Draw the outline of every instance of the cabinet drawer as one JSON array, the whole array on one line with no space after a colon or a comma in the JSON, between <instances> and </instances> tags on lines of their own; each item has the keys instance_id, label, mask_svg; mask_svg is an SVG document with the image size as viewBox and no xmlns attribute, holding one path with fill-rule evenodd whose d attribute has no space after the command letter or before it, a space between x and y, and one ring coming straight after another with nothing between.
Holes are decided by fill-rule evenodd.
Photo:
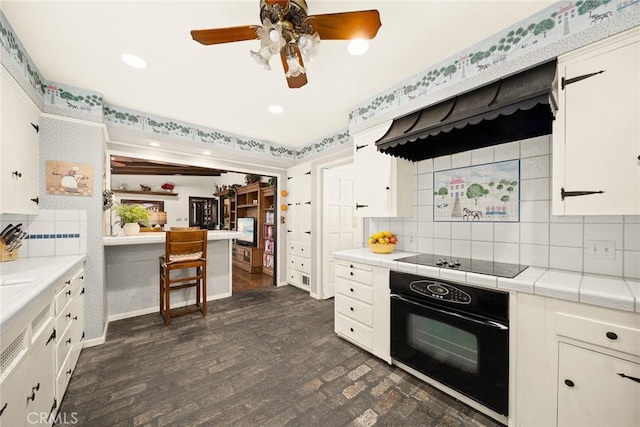
<instances>
[{"instance_id":1,"label":"cabinet drawer","mask_svg":"<svg viewBox=\"0 0 640 427\"><path fill-rule=\"evenodd\" d=\"M69 353L63 363L61 369L57 372L56 383L56 393L57 401L60 403L65 392L72 375L75 364L71 353Z\"/></svg>"},{"instance_id":2,"label":"cabinet drawer","mask_svg":"<svg viewBox=\"0 0 640 427\"><path fill-rule=\"evenodd\" d=\"M290 283L307 287L311 286L310 285L310 281L309 276L300 271L291 268L287 268L287 282Z\"/></svg>"},{"instance_id":3,"label":"cabinet drawer","mask_svg":"<svg viewBox=\"0 0 640 427\"><path fill-rule=\"evenodd\" d=\"M305 242L294 241L288 244L288 253L292 255L300 256L305 257L310 257L311 255L310 244Z\"/></svg>"},{"instance_id":4,"label":"cabinet drawer","mask_svg":"<svg viewBox=\"0 0 640 427\"><path fill-rule=\"evenodd\" d=\"M67 328L63 333L59 334L56 340L56 364L55 368L57 373L61 369L63 364L71 350L74 344L72 336L72 328Z\"/></svg>"},{"instance_id":5,"label":"cabinet drawer","mask_svg":"<svg viewBox=\"0 0 640 427\"><path fill-rule=\"evenodd\" d=\"M372 306L342 295L337 295L334 302L335 306L335 311L345 316L358 321L370 327L373 327L373 311Z\"/></svg>"},{"instance_id":6,"label":"cabinet drawer","mask_svg":"<svg viewBox=\"0 0 640 427\"><path fill-rule=\"evenodd\" d=\"M342 277L369 285L372 285L373 281L373 267L352 263L338 262L336 269L336 274L338 277Z\"/></svg>"},{"instance_id":7,"label":"cabinet drawer","mask_svg":"<svg viewBox=\"0 0 640 427\"><path fill-rule=\"evenodd\" d=\"M370 351L373 345L373 333L372 329L354 320L341 315L342 314L335 314L335 329L336 333L357 343Z\"/></svg>"},{"instance_id":8,"label":"cabinet drawer","mask_svg":"<svg viewBox=\"0 0 640 427\"><path fill-rule=\"evenodd\" d=\"M310 274L310 260L307 258L300 257L298 256L290 255L289 266L290 267L296 270L299 270L306 273Z\"/></svg>"},{"instance_id":9,"label":"cabinet drawer","mask_svg":"<svg viewBox=\"0 0 640 427\"><path fill-rule=\"evenodd\" d=\"M369 304L373 304L373 290L371 286L364 285L356 282L339 277L337 277L335 282L335 286L336 292L341 294L346 295L355 299Z\"/></svg>"},{"instance_id":10,"label":"cabinet drawer","mask_svg":"<svg viewBox=\"0 0 640 427\"><path fill-rule=\"evenodd\" d=\"M67 304L72 298L73 292L70 279L65 284L55 297L55 310L56 314L60 313L64 309Z\"/></svg>"},{"instance_id":11,"label":"cabinet drawer","mask_svg":"<svg viewBox=\"0 0 640 427\"><path fill-rule=\"evenodd\" d=\"M624 326L619 324L609 323L563 313L556 313L556 334L619 351L635 355L640 357L640 330L629 325Z\"/></svg>"}]
</instances>

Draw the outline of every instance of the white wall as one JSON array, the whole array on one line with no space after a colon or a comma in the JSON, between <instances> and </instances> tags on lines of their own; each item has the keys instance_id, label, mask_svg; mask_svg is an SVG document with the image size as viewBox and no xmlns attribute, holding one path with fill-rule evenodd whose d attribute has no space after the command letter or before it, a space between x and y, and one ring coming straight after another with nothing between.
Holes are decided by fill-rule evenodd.
<instances>
[{"instance_id":1,"label":"white wall","mask_svg":"<svg viewBox=\"0 0 640 427\"><path fill-rule=\"evenodd\" d=\"M111 177L111 189L118 189L121 184L125 185L128 190L140 191L140 183L151 187L151 191L163 191L160 186L167 181L175 185L173 192L179 196L161 195L116 194L116 200L126 199L141 200L163 200L168 222L166 226L188 226L188 208L189 196L198 197L214 197L215 186L230 185L235 184L244 185L245 173L227 172L218 177L168 176L113 175ZM120 234L120 228L117 224L114 228L115 234ZM117 221L117 217L112 213L112 224Z\"/></svg>"},{"instance_id":2,"label":"white wall","mask_svg":"<svg viewBox=\"0 0 640 427\"><path fill-rule=\"evenodd\" d=\"M414 179L417 185L414 194L414 212L412 218L372 218L365 223L370 232L389 230L400 237L398 249L417 252L441 254L452 257L472 258L589 273L640 278L640 216L554 216L550 214L551 186L551 136L544 136L422 161L414 163ZM442 170L520 158L521 162L520 222L509 223L471 222L433 222L433 172ZM587 257L586 240L603 240L616 241L616 254L614 260L595 260Z\"/></svg>"}]
</instances>

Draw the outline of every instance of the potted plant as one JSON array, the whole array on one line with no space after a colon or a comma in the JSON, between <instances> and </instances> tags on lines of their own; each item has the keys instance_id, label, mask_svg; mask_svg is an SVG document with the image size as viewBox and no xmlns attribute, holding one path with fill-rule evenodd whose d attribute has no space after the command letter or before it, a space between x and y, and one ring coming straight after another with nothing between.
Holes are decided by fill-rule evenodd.
<instances>
[{"instance_id":1,"label":"potted plant","mask_svg":"<svg viewBox=\"0 0 640 427\"><path fill-rule=\"evenodd\" d=\"M257 182L259 182L261 178L261 176L256 174L246 174L245 176L245 180L246 184L251 184Z\"/></svg>"},{"instance_id":2,"label":"potted plant","mask_svg":"<svg viewBox=\"0 0 640 427\"><path fill-rule=\"evenodd\" d=\"M129 204L119 204L116 208L116 214L120 219L120 224L124 232L124 234L128 236L138 234L140 230L140 222L147 226L150 216L150 212L143 206L139 204L127 205Z\"/></svg>"}]
</instances>

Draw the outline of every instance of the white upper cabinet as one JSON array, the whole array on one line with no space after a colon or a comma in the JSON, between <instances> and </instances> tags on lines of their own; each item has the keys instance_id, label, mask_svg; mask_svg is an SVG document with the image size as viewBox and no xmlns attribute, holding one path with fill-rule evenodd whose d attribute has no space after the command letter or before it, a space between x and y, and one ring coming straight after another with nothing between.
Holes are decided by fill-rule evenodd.
<instances>
[{"instance_id":1,"label":"white upper cabinet","mask_svg":"<svg viewBox=\"0 0 640 427\"><path fill-rule=\"evenodd\" d=\"M558 83L559 107L553 127L553 215L640 215L640 29L634 29L558 58Z\"/></svg>"},{"instance_id":2,"label":"white upper cabinet","mask_svg":"<svg viewBox=\"0 0 640 427\"><path fill-rule=\"evenodd\" d=\"M1 105L0 110L2 126L0 132L0 213L29 214L35 214L38 210L39 139L38 135L39 123L39 110L3 68L1 75Z\"/></svg>"},{"instance_id":3,"label":"white upper cabinet","mask_svg":"<svg viewBox=\"0 0 640 427\"><path fill-rule=\"evenodd\" d=\"M374 143L385 134L392 122L387 122L357 133L353 135L354 147L355 183L354 187L355 201L355 217L409 217L413 215L413 194L415 187L413 172L413 164L409 161L378 152Z\"/></svg>"}]
</instances>

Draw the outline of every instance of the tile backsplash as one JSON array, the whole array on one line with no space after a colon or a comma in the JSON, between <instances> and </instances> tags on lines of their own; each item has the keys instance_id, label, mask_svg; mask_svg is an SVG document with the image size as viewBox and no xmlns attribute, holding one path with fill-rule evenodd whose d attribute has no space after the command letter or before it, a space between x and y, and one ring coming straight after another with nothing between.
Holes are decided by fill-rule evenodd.
<instances>
[{"instance_id":1,"label":"tile backsplash","mask_svg":"<svg viewBox=\"0 0 640 427\"><path fill-rule=\"evenodd\" d=\"M87 238L87 216L85 210L40 210L37 215L26 215L6 214L0 215L0 230L11 224L16 225L21 223L28 236L22 241L22 246L18 249L20 258L86 254Z\"/></svg>"},{"instance_id":2,"label":"tile backsplash","mask_svg":"<svg viewBox=\"0 0 640 427\"><path fill-rule=\"evenodd\" d=\"M466 257L587 273L640 278L640 216L555 216L551 214L551 136L544 136L421 161L414 163L414 212L412 218L371 218L365 224L370 232L389 230L399 237L398 249L412 252L433 253L462 258ZM433 221L433 173L441 170L515 159L520 159L520 223L482 222L472 221L450 223ZM613 259L596 259L589 257L588 246L590 241L603 241L614 242L615 252Z\"/></svg>"}]
</instances>

